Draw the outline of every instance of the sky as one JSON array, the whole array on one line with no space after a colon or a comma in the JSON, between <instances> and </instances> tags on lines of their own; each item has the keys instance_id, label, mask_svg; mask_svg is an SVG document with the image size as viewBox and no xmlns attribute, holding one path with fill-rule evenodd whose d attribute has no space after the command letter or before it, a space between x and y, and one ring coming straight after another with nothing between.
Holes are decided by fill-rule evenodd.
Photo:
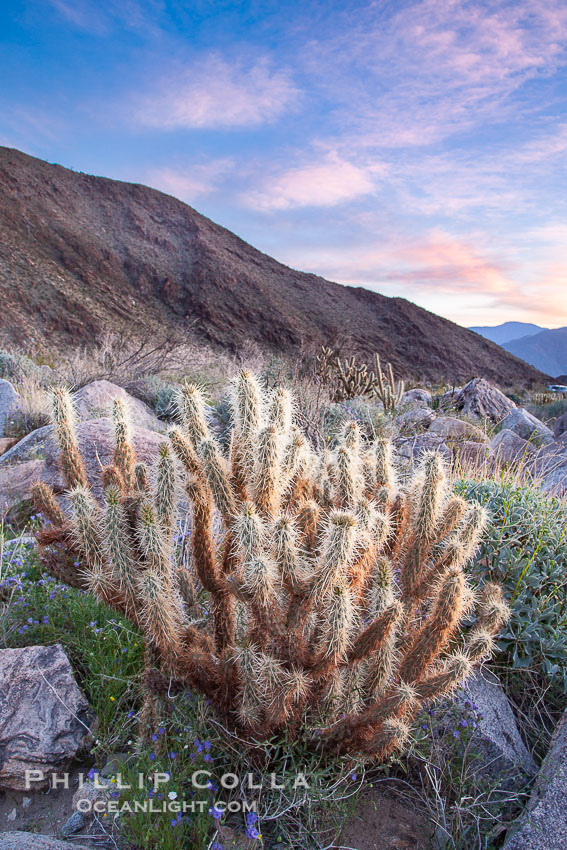
<instances>
[{"instance_id":1,"label":"sky","mask_svg":"<svg viewBox=\"0 0 567 850\"><path fill-rule=\"evenodd\" d=\"M0 144L88 173L150 185L183 200L280 262L349 285L361 285L390 296L401 296L463 325L492 325L511 320L556 327L567 324L567 3L563 0L436 0L359 2L266 0L260 2L132 0L14 0L0 10Z\"/></svg>"}]
</instances>

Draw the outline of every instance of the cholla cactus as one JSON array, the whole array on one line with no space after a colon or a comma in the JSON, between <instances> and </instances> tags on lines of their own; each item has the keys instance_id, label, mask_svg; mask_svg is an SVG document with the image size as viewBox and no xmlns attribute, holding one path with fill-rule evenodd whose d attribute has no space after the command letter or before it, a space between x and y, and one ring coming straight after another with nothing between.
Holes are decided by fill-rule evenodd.
<instances>
[{"instance_id":1,"label":"cholla cactus","mask_svg":"<svg viewBox=\"0 0 567 850\"><path fill-rule=\"evenodd\" d=\"M373 393L382 403L386 411L391 412L395 411L401 402L405 387L403 381L395 382L391 363L387 363L385 375L382 371L379 354L375 353L374 358L375 370L371 373L374 379L373 384Z\"/></svg>"},{"instance_id":2,"label":"cholla cactus","mask_svg":"<svg viewBox=\"0 0 567 850\"><path fill-rule=\"evenodd\" d=\"M380 400L386 412L390 413L394 412L401 402L404 391L404 381L395 381L391 363L387 364L385 374L382 370L379 354L374 355L374 370L368 370L366 363L357 363L355 357L342 361L338 355L329 348L323 347L316 359L319 378L323 383L334 384L333 396L335 401L341 401L360 396L376 397Z\"/></svg>"},{"instance_id":3,"label":"cholla cactus","mask_svg":"<svg viewBox=\"0 0 567 850\"><path fill-rule=\"evenodd\" d=\"M36 486L37 506L52 522L39 536L47 567L73 585L86 587L105 603L127 616L142 630L147 641L144 719L151 722L164 681L199 690L240 739L253 743L277 734L304 738L310 746L332 753L382 760L405 741L419 707L449 692L469 675L474 664L492 653L494 637L508 614L499 587L489 584L476 597L464 573L487 519L483 509L454 495L441 457L426 453L415 475L402 481L394 470L391 445L383 439L365 445L356 423L347 424L334 450L316 454L295 424L292 397L282 389L266 395L255 377L244 371L233 384L230 450L224 455L209 426L204 398L194 386L181 389L177 403L178 421L159 451L153 472L136 463L126 418L115 410L116 447L113 466L103 471L103 497L99 503L90 492L76 443L70 398L58 390L54 412L62 446L61 464L69 483L65 512L44 483ZM192 560L190 574L177 557L175 538L180 505L190 503ZM209 615L203 620L194 609L196 592ZM73 558L81 563L72 575Z\"/></svg>"}]
</instances>

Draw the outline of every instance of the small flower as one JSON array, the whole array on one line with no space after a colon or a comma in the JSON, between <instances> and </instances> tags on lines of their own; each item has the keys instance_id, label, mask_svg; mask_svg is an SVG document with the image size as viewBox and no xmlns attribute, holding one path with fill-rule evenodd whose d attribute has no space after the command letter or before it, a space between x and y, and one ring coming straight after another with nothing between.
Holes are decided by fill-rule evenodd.
<instances>
[{"instance_id":1,"label":"small flower","mask_svg":"<svg viewBox=\"0 0 567 850\"><path fill-rule=\"evenodd\" d=\"M168 793L168 799L172 801L177 799L178 795L176 791L171 791L169 792Z\"/></svg>"},{"instance_id":2,"label":"small flower","mask_svg":"<svg viewBox=\"0 0 567 850\"><path fill-rule=\"evenodd\" d=\"M114 702L115 700L114 696L111 696L109 697L110 701Z\"/></svg>"}]
</instances>

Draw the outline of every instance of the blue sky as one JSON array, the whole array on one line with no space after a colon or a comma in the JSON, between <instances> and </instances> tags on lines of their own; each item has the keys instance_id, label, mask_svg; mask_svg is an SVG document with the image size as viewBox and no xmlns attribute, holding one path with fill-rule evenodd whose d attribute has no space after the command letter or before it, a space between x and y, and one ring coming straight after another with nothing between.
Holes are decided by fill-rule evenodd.
<instances>
[{"instance_id":1,"label":"blue sky","mask_svg":"<svg viewBox=\"0 0 567 850\"><path fill-rule=\"evenodd\" d=\"M464 325L493 324L508 320L533 321L549 327L567 325L567 4L562 0L370 2L162 2L158 0L42 0L4 5L1 30L0 143L78 170L151 185L182 199L282 262L342 282L404 297Z\"/></svg>"}]
</instances>

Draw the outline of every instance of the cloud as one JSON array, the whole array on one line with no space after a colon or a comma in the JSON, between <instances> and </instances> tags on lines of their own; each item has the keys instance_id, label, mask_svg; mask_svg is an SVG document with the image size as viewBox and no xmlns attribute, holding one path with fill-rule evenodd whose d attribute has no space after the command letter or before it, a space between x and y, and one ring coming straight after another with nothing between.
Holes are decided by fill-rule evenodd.
<instances>
[{"instance_id":1,"label":"cloud","mask_svg":"<svg viewBox=\"0 0 567 850\"><path fill-rule=\"evenodd\" d=\"M159 0L98 0L94 2L87 0L47 0L60 15L77 28L87 31L92 35L106 36L116 27L122 27L139 32L144 35L158 35L161 31L158 20L163 8Z\"/></svg>"},{"instance_id":2,"label":"cloud","mask_svg":"<svg viewBox=\"0 0 567 850\"><path fill-rule=\"evenodd\" d=\"M429 145L489 122L498 124L525 112L525 103L518 107L512 96L527 82L542 80L566 62L567 8L561 0L499 0L490 3L453 0L422 0L401 5L389 16L379 4L370 4L338 37L313 40L310 50L309 70L335 104L336 124L350 130L349 142L360 146L407 147ZM335 70L340 62L341 73L338 77Z\"/></svg>"},{"instance_id":3,"label":"cloud","mask_svg":"<svg viewBox=\"0 0 567 850\"><path fill-rule=\"evenodd\" d=\"M168 167L159 168L150 172L147 177L148 184L189 203L193 202L196 198L205 197L218 189L220 183L234 168L234 162L230 157L193 165L179 170Z\"/></svg>"},{"instance_id":4,"label":"cloud","mask_svg":"<svg viewBox=\"0 0 567 850\"><path fill-rule=\"evenodd\" d=\"M209 54L194 62L191 67L175 73L162 81L158 89L141 101L135 111L136 120L145 126L168 130L183 128L189 129L254 127L274 121L297 104L299 93L287 70L273 70L265 57L251 64L237 63L231 64L216 54Z\"/></svg>"},{"instance_id":5,"label":"cloud","mask_svg":"<svg viewBox=\"0 0 567 850\"><path fill-rule=\"evenodd\" d=\"M373 193L376 189L376 177L385 170L379 164L368 168L360 167L342 158L335 153L328 153L321 159L286 171L265 181L260 191L253 191L244 196L244 200L247 205L263 211L284 210L299 207L329 207L344 203Z\"/></svg>"}]
</instances>

